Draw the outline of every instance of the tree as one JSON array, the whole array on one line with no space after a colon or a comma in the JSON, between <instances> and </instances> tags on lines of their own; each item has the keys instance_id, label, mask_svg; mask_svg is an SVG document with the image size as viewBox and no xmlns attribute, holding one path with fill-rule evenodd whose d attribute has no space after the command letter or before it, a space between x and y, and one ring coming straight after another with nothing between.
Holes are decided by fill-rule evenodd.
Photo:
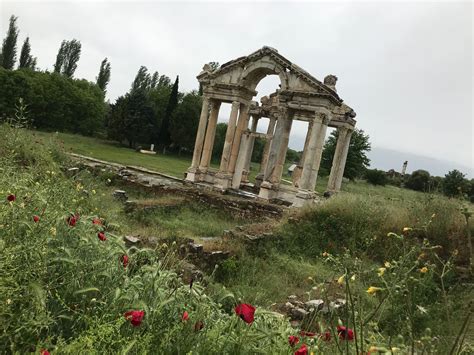
<instances>
[{"instance_id":1,"label":"tree","mask_svg":"<svg viewBox=\"0 0 474 355\"><path fill-rule=\"evenodd\" d=\"M2 52L2 56L1 66L6 69L11 70L13 69L15 64L17 51L17 39L19 31L16 24L17 17L13 15L10 18L9 26L6 37L3 42L2 49L1 54Z\"/></svg>"},{"instance_id":2,"label":"tree","mask_svg":"<svg viewBox=\"0 0 474 355\"><path fill-rule=\"evenodd\" d=\"M105 93L106 93L106 89L108 84L110 80L111 71L111 67L110 63L106 57L101 63L101 64L98 76L96 79L97 84L101 90Z\"/></svg>"},{"instance_id":3,"label":"tree","mask_svg":"<svg viewBox=\"0 0 474 355\"><path fill-rule=\"evenodd\" d=\"M185 95L172 114L172 119L170 125L170 136L173 143L179 147L180 151L184 149L185 150L192 151L194 147L195 139L199 122L202 104L202 97L196 92L194 91Z\"/></svg>"},{"instance_id":4,"label":"tree","mask_svg":"<svg viewBox=\"0 0 474 355\"><path fill-rule=\"evenodd\" d=\"M385 172L381 170L373 169L367 169L366 173L365 174L365 178L367 182L373 185L377 185L384 186L386 185L388 180Z\"/></svg>"},{"instance_id":5,"label":"tree","mask_svg":"<svg viewBox=\"0 0 474 355\"><path fill-rule=\"evenodd\" d=\"M148 70L145 66L141 66L138 71L133 82L132 83L131 92L135 91L140 89L144 91L148 91L150 89L151 79L149 72L148 74Z\"/></svg>"},{"instance_id":6,"label":"tree","mask_svg":"<svg viewBox=\"0 0 474 355\"><path fill-rule=\"evenodd\" d=\"M365 154L371 150L371 145L369 141L369 136L359 129L355 129L352 134L347 157L344 172L344 176L352 180L363 176L370 163L370 159ZM329 172L331 168L338 137L338 131L336 130L331 133L324 146L321 163L321 168Z\"/></svg>"},{"instance_id":7,"label":"tree","mask_svg":"<svg viewBox=\"0 0 474 355\"><path fill-rule=\"evenodd\" d=\"M77 67L77 62L79 61L81 52L81 43L74 39L70 41L62 41L60 48L57 55L56 60L54 67L54 71L57 73L61 73L67 77L72 78Z\"/></svg>"},{"instance_id":8,"label":"tree","mask_svg":"<svg viewBox=\"0 0 474 355\"><path fill-rule=\"evenodd\" d=\"M225 142L225 138L228 126L227 123L218 123L216 127L216 131L212 153L212 160L216 161L220 160Z\"/></svg>"},{"instance_id":9,"label":"tree","mask_svg":"<svg viewBox=\"0 0 474 355\"><path fill-rule=\"evenodd\" d=\"M167 147L171 144L170 128L169 130L170 125L171 117L178 104L178 96L179 76L177 76L172 88L166 109L165 114L162 121L159 132L159 143L163 148L163 152L165 152Z\"/></svg>"},{"instance_id":10,"label":"tree","mask_svg":"<svg viewBox=\"0 0 474 355\"><path fill-rule=\"evenodd\" d=\"M28 68L34 70L35 70L36 66L37 59L31 56L30 51L31 53L31 47L29 41L29 37L27 37L24 42L21 50L19 62L19 68Z\"/></svg>"},{"instance_id":11,"label":"tree","mask_svg":"<svg viewBox=\"0 0 474 355\"><path fill-rule=\"evenodd\" d=\"M442 186L443 193L447 196L452 197L461 196L469 190L468 186L468 182L465 178L465 174L455 169L446 174L443 181Z\"/></svg>"},{"instance_id":12,"label":"tree","mask_svg":"<svg viewBox=\"0 0 474 355\"><path fill-rule=\"evenodd\" d=\"M430 175L428 171L422 170L416 170L408 177L407 177L405 185L408 188L417 191L428 191L430 186L429 181L430 183Z\"/></svg>"}]
</instances>

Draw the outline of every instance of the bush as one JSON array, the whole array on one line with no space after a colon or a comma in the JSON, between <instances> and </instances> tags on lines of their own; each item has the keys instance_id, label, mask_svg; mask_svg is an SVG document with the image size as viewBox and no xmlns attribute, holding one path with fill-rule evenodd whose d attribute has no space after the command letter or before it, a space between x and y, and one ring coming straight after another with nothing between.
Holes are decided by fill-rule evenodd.
<instances>
[{"instance_id":1,"label":"bush","mask_svg":"<svg viewBox=\"0 0 474 355\"><path fill-rule=\"evenodd\" d=\"M368 169L365 174L365 178L367 182L373 185L377 185L384 186L387 184L388 180L385 172L381 170L373 169Z\"/></svg>"},{"instance_id":2,"label":"bush","mask_svg":"<svg viewBox=\"0 0 474 355\"><path fill-rule=\"evenodd\" d=\"M468 186L468 182L465 178L465 174L464 174L459 171L455 169L451 171L446 174L442 184L443 193L447 196L452 197L458 196L459 197L463 196L463 194L468 192L469 188Z\"/></svg>"},{"instance_id":3,"label":"bush","mask_svg":"<svg viewBox=\"0 0 474 355\"><path fill-rule=\"evenodd\" d=\"M425 192L429 190L430 175L428 171L422 170L416 170L404 181L406 181L405 186L410 189L417 191L425 191Z\"/></svg>"}]
</instances>

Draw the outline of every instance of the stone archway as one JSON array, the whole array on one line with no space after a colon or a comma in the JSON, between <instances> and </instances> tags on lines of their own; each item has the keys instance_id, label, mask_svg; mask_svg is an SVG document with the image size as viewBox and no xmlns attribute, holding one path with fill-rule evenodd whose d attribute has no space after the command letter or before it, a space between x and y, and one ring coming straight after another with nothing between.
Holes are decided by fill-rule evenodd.
<instances>
[{"instance_id":1,"label":"stone archway","mask_svg":"<svg viewBox=\"0 0 474 355\"><path fill-rule=\"evenodd\" d=\"M339 191L351 132L355 125L355 112L348 106L343 104L336 91L336 76L330 75L321 82L299 67L282 56L273 48L265 47L249 55L225 63L214 71L206 64L197 78L203 88L203 103L191 168L187 171L186 180L197 183L205 183L218 190L239 189L243 181L246 182L246 173L255 137L260 135L267 139L259 182L256 186L258 196L263 199L280 199L296 206L302 205L314 200L314 192L327 126L336 127L341 130L329 181L328 190ZM299 166L299 181L293 186L284 186L280 184L293 120L309 121L308 129L302 161ZM214 171L209 168L219 110L222 102L231 103L232 105L219 171ZM258 83L268 75L278 75L280 79L280 89L268 97L261 98L261 103L253 101ZM271 123L266 134L258 134L255 129L257 120L262 117L268 117ZM248 126L252 116L252 126Z\"/></svg>"}]
</instances>

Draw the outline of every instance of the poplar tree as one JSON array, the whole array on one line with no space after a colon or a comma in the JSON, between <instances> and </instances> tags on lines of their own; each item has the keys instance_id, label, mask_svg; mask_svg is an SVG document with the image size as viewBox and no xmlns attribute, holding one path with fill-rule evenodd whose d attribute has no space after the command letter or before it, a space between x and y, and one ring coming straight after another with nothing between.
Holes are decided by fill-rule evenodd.
<instances>
[{"instance_id":1,"label":"poplar tree","mask_svg":"<svg viewBox=\"0 0 474 355\"><path fill-rule=\"evenodd\" d=\"M10 18L9 26L6 37L3 42L2 49L1 54L2 52L0 65L4 68L9 70L13 69L15 64L17 51L17 40L19 31L16 25L17 17L13 15Z\"/></svg>"},{"instance_id":2,"label":"poplar tree","mask_svg":"<svg viewBox=\"0 0 474 355\"><path fill-rule=\"evenodd\" d=\"M100 69L99 72L97 79L97 84L99 87L104 93L105 95L107 86L110 80L111 72L111 67L110 63L106 57L101 63Z\"/></svg>"},{"instance_id":3,"label":"poplar tree","mask_svg":"<svg viewBox=\"0 0 474 355\"><path fill-rule=\"evenodd\" d=\"M30 53L31 51L31 46L29 42L29 37L27 37L24 42L21 50L19 62L19 67L17 68L28 68L34 70L35 70L36 64L36 58L32 57Z\"/></svg>"},{"instance_id":4,"label":"poplar tree","mask_svg":"<svg viewBox=\"0 0 474 355\"><path fill-rule=\"evenodd\" d=\"M79 61L81 52L81 45L80 41L74 39L70 41L64 41L62 42L56 58L56 62L54 66L54 70L56 73L60 73L68 77L72 78L77 67L77 62Z\"/></svg>"}]
</instances>

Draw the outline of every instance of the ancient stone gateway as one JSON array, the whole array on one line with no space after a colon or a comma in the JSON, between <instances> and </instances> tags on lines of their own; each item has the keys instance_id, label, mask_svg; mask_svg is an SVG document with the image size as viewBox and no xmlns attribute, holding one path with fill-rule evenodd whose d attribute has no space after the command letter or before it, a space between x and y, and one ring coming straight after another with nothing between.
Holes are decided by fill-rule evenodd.
<instances>
[{"instance_id":1,"label":"ancient stone gateway","mask_svg":"<svg viewBox=\"0 0 474 355\"><path fill-rule=\"evenodd\" d=\"M251 185L258 197L268 200L281 199L297 207L312 202L316 196L314 191L318 174L327 127L334 127L338 129L338 139L327 189L336 192L340 190L350 139L356 122L354 110L342 102L336 91L337 76L329 75L321 82L302 69L279 54L277 50L269 47L265 47L245 57L241 57L226 63L213 71L209 65L204 66L203 70L197 77L203 88L203 102L193 155L192 166L187 170L186 181L208 184L221 191L249 187L248 176L252 151L255 137L260 136L267 140L258 176L255 185ZM308 130L301 160L292 174L292 185L282 183L282 174L293 120L308 121ZM222 101L232 105L219 171L210 170L210 163L219 111ZM257 93L255 89L260 81L267 75L278 75L280 79L280 89L267 97L263 97L260 104L251 100ZM256 133L258 121L262 116L270 119L266 134ZM252 121L249 129L250 116Z\"/></svg>"}]
</instances>

